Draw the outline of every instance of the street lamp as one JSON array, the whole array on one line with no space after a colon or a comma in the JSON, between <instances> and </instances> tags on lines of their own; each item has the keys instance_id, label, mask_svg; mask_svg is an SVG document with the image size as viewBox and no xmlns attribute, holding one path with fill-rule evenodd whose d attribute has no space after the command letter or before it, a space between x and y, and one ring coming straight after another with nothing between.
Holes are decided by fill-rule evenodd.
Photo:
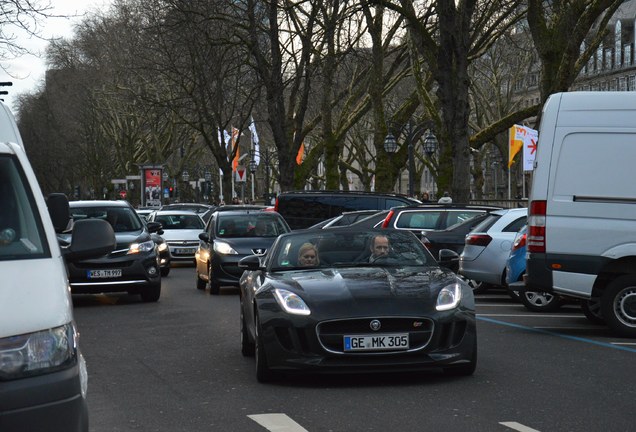
<instances>
[{"instance_id":1,"label":"street lamp","mask_svg":"<svg viewBox=\"0 0 636 432\"><path fill-rule=\"evenodd\" d=\"M187 190L187 185L190 177L188 171L186 170L185 169L182 173L182 179L184 183L184 187L183 189L184 195ZM185 196L180 197L184 200Z\"/></svg>"},{"instance_id":2,"label":"street lamp","mask_svg":"<svg viewBox=\"0 0 636 432\"><path fill-rule=\"evenodd\" d=\"M385 138L384 145L384 149L387 154L389 154L392 160L393 155L397 150L397 142L395 137L390 131ZM401 174L400 172L398 187L398 193L402 192L401 191Z\"/></svg>"},{"instance_id":3,"label":"street lamp","mask_svg":"<svg viewBox=\"0 0 636 432\"><path fill-rule=\"evenodd\" d=\"M418 143L413 141L417 135L422 133L423 129L427 127L430 123L430 121L415 125L409 120L406 131L406 141L408 152L408 168L409 172L408 183L408 192L409 196L414 196L414 177L415 171L414 146ZM436 137L429 127L424 132L424 151L430 159L437 149L438 142ZM389 132L385 139L384 148L386 152L392 154L397 151L397 142L393 134Z\"/></svg>"}]
</instances>

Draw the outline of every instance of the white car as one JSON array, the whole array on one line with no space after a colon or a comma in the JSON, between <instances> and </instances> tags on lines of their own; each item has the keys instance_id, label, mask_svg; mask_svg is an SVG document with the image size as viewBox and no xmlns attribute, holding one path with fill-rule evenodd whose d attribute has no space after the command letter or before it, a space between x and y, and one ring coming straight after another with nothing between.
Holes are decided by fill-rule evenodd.
<instances>
[{"instance_id":1,"label":"white car","mask_svg":"<svg viewBox=\"0 0 636 432\"><path fill-rule=\"evenodd\" d=\"M154 212L148 216L149 221L161 222L163 231L162 236L168 245L170 250L172 262L188 262L195 263L195 253L199 245L199 234L203 232L205 228L205 224L202 218L196 213L192 211L172 210L160 210Z\"/></svg>"},{"instance_id":2,"label":"white car","mask_svg":"<svg viewBox=\"0 0 636 432\"><path fill-rule=\"evenodd\" d=\"M527 207L517 209L508 209L492 211L489 215L466 236L464 248L460 256L459 267L459 273L466 278L496 286L505 286L506 277L505 273L506 265L516 233L526 223L527 215Z\"/></svg>"}]
</instances>

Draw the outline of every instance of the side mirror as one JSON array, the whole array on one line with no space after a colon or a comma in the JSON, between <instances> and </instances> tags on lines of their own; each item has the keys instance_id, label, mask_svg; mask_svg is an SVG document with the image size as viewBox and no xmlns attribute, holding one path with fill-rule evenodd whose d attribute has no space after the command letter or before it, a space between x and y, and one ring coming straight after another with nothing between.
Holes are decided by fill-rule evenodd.
<instances>
[{"instance_id":1,"label":"side mirror","mask_svg":"<svg viewBox=\"0 0 636 432\"><path fill-rule=\"evenodd\" d=\"M61 193L53 193L47 196L46 202L49 214L54 226L56 233L61 233L66 230L71 218L70 213L69 201L65 194Z\"/></svg>"},{"instance_id":2,"label":"side mirror","mask_svg":"<svg viewBox=\"0 0 636 432\"><path fill-rule=\"evenodd\" d=\"M246 270L257 270L262 268L260 262L260 256L256 255L252 255L244 257L240 260L238 264L239 268Z\"/></svg>"},{"instance_id":3,"label":"side mirror","mask_svg":"<svg viewBox=\"0 0 636 432\"><path fill-rule=\"evenodd\" d=\"M72 262L104 256L114 250L116 243L115 235L112 227L107 221L96 219L87 219L74 222L70 245L63 249L64 257L67 261Z\"/></svg>"},{"instance_id":4,"label":"side mirror","mask_svg":"<svg viewBox=\"0 0 636 432\"><path fill-rule=\"evenodd\" d=\"M153 222L147 222L147 227L149 232L152 233L157 233L161 235L164 232L159 232L162 231L162 224L159 222L151 221Z\"/></svg>"},{"instance_id":5,"label":"side mirror","mask_svg":"<svg viewBox=\"0 0 636 432\"><path fill-rule=\"evenodd\" d=\"M205 242L209 242L210 240L209 236L207 232L203 232L198 235L198 237L199 239Z\"/></svg>"},{"instance_id":6,"label":"side mirror","mask_svg":"<svg viewBox=\"0 0 636 432\"><path fill-rule=\"evenodd\" d=\"M457 273L459 261L459 254L452 250L448 249L441 249L439 252L439 256L438 261L439 265L450 269Z\"/></svg>"}]
</instances>

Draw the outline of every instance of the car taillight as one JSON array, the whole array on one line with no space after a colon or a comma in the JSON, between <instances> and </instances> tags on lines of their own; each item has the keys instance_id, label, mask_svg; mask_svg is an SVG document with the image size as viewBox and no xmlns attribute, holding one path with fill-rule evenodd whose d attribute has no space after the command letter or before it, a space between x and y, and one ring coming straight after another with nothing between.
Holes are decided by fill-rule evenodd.
<instances>
[{"instance_id":1,"label":"car taillight","mask_svg":"<svg viewBox=\"0 0 636 432\"><path fill-rule=\"evenodd\" d=\"M279 210L279 202L278 195L275 200L274 211L278 212Z\"/></svg>"},{"instance_id":2,"label":"car taillight","mask_svg":"<svg viewBox=\"0 0 636 432\"><path fill-rule=\"evenodd\" d=\"M469 234L468 236L467 234L465 241L465 245L481 246L485 247L490 243L492 239L489 235L485 234Z\"/></svg>"},{"instance_id":3,"label":"car taillight","mask_svg":"<svg viewBox=\"0 0 636 432\"><path fill-rule=\"evenodd\" d=\"M541 253L545 253L546 247L546 238L545 236L547 201L543 200L539 201L531 201L530 206L528 220L527 247L529 252Z\"/></svg>"},{"instance_id":4,"label":"car taillight","mask_svg":"<svg viewBox=\"0 0 636 432\"><path fill-rule=\"evenodd\" d=\"M389 226L390 221L393 216L395 212L392 210L390 210L383 222L382 224L382 228L388 228Z\"/></svg>"},{"instance_id":5,"label":"car taillight","mask_svg":"<svg viewBox=\"0 0 636 432\"><path fill-rule=\"evenodd\" d=\"M516 236L514 242L513 241L512 251L514 251L523 247L525 247L527 234L523 233L524 234L518 235Z\"/></svg>"}]
</instances>

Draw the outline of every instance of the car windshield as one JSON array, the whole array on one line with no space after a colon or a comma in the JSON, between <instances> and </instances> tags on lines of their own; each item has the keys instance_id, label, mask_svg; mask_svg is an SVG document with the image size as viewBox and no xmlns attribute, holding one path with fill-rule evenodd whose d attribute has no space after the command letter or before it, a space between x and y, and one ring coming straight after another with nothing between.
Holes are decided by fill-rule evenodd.
<instances>
[{"instance_id":1,"label":"car windshield","mask_svg":"<svg viewBox=\"0 0 636 432\"><path fill-rule=\"evenodd\" d=\"M154 220L161 223L164 230L183 230L187 229L204 230L204 222L198 215L194 214L158 214Z\"/></svg>"},{"instance_id":2,"label":"car windshield","mask_svg":"<svg viewBox=\"0 0 636 432\"><path fill-rule=\"evenodd\" d=\"M32 211L37 208L35 200L22 171L14 158L10 156L0 156L0 261L33 258L41 258L50 256L43 227L38 214Z\"/></svg>"},{"instance_id":3,"label":"car windshield","mask_svg":"<svg viewBox=\"0 0 636 432\"><path fill-rule=\"evenodd\" d=\"M253 212L255 213L237 214L221 214L218 219L216 235L221 238L261 237L277 237L281 234L289 232L289 230L282 220L282 218L267 212Z\"/></svg>"},{"instance_id":4,"label":"car windshield","mask_svg":"<svg viewBox=\"0 0 636 432\"><path fill-rule=\"evenodd\" d=\"M418 240L411 232L405 232L389 230L367 231L369 230L353 231L344 228L340 230L323 230L311 232L307 231L280 236L268 257L269 266L272 271L279 271L296 270L300 268L357 267L368 266L391 267L437 265L435 261Z\"/></svg>"},{"instance_id":5,"label":"car windshield","mask_svg":"<svg viewBox=\"0 0 636 432\"><path fill-rule=\"evenodd\" d=\"M119 232L138 231L142 229L142 224L141 220L137 214L132 208L113 206L98 206L76 207L72 206L70 210L73 221L88 219L100 219L109 222L115 232Z\"/></svg>"}]
</instances>

